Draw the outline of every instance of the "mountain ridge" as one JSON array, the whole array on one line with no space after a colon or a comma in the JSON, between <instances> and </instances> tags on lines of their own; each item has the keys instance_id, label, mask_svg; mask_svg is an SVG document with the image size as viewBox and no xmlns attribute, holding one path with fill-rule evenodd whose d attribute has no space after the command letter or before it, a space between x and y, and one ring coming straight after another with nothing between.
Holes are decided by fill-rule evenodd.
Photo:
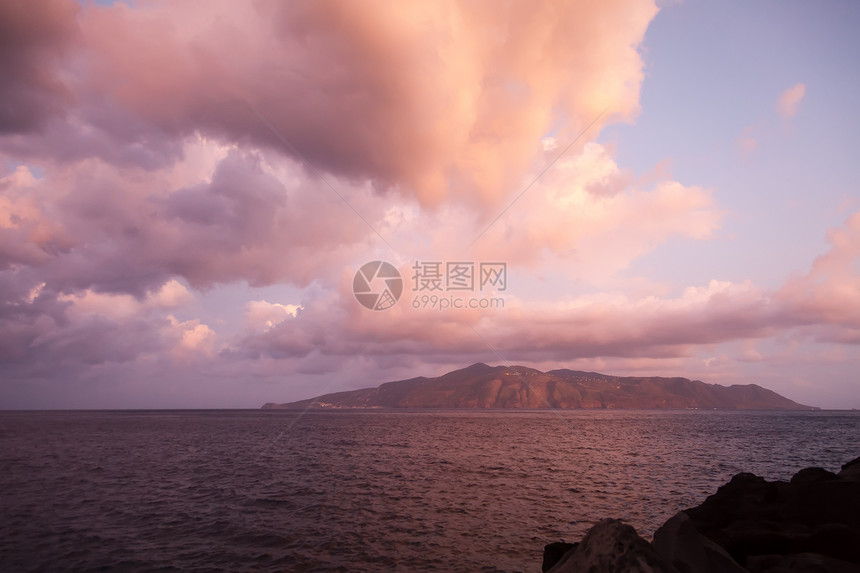
<instances>
[{"instance_id":1,"label":"mountain ridge","mask_svg":"<svg viewBox=\"0 0 860 573\"><path fill-rule=\"evenodd\" d=\"M384 383L376 387L325 394L313 398L280 404L271 402L263 405L262 409L396 409L401 408L434 409L660 409L755 410L814 410L818 408L797 403L773 391L754 384L724 386L680 377L626 377L566 369L557 369L545 372L524 366L490 366L481 362L431 378L422 376Z\"/></svg>"}]
</instances>

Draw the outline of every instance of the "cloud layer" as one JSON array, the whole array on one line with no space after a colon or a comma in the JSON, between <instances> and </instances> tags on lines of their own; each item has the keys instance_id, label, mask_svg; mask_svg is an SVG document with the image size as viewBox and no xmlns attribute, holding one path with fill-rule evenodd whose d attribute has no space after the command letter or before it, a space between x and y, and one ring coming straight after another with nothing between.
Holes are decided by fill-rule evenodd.
<instances>
[{"instance_id":1,"label":"cloud layer","mask_svg":"<svg viewBox=\"0 0 860 573\"><path fill-rule=\"evenodd\" d=\"M74 392L106 393L105 379L164 380L146 396L181 396L191 404L197 391L182 380L238 380L230 399L247 380L340 374L341 385L378 371L405 372L423 362L454 366L471 360L564 363L617 359L616 366L633 368L651 359L682 368L725 344L741 344L738 356L761 360L758 341L780 336L847 346L860 342L859 214L829 234L830 250L778 290L717 280L681 289L626 274L635 260L671 241L708 241L720 232L725 213L712 190L676 180L659 170L638 177L618 165L612 145L596 141L604 125L635 121L644 74L639 46L658 9L650 1L524 3L210 2L204 12L193 2L116 3L109 7L56 0L30 8L0 6L0 155L0 379L0 396L17 404L38 404L51 387L60 401ZM504 294L504 309L427 312L410 307L412 292L385 314L370 312L355 303L350 286L358 265L380 257L394 262L407 277L415 260L507 261L512 279L530 277ZM230 323L228 310L206 307L207 297L232 284L262 293L232 302L239 318ZM806 87L800 83L782 95L777 109L787 118L796 113ZM109 404L134 405L136 386ZM289 288L289 298L273 299L263 288ZM562 286L547 294L540 282L545 275Z\"/></svg>"}]
</instances>

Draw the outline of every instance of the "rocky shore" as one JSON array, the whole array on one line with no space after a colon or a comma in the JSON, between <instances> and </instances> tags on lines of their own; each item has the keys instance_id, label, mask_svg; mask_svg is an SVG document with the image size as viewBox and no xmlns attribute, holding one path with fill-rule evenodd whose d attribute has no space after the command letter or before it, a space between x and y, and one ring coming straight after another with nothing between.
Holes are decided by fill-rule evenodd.
<instances>
[{"instance_id":1,"label":"rocky shore","mask_svg":"<svg viewBox=\"0 0 860 573\"><path fill-rule=\"evenodd\" d=\"M639 536L633 528L619 520L606 519L594 525L579 543L552 543L545 547L542 571L552 573L588 572L593 573L788 573L860 573L860 457L843 466L838 474L816 467L804 469L795 474L789 482L771 481L749 473L738 474L697 507L679 512L658 529L651 543Z\"/></svg>"}]
</instances>

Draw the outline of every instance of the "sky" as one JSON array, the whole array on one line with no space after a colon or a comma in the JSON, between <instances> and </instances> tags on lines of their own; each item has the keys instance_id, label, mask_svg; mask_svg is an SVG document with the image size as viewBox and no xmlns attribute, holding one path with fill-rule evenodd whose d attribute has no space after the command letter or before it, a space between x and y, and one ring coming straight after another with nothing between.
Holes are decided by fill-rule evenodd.
<instances>
[{"instance_id":1,"label":"sky","mask_svg":"<svg viewBox=\"0 0 860 573\"><path fill-rule=\"evenodd\" d=\"M860 408L860 191L857 182L860 5L854 2L664 2L613 0L602 2L207 2L47 0L39 3L0 2L0 408L251 408L422 375L433 376L477 362L597 371L615 375L682 376L722 385L757 383L802 403L827 408Z\"/></svg>"}]
</instances>

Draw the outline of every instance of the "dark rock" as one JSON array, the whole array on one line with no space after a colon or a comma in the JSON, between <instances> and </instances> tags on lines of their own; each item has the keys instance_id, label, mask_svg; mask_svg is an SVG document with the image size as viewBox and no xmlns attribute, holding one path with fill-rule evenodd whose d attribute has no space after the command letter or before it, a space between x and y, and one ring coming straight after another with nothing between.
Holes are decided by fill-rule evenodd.
<instances>
[{"instance_id":1,"label":"dark rock","mask_svg":"<svg viewBox=\"0 0 860 573\"><path fill-rule=\"evenodd\" d=\"M727 485L735 485L753 483L765 483L766 480L764 478L748 472L744 472L734 475Z\"/></svg>"},{"instance_id":2,"label":"dark rock","mask_svg":"<svg viewBox=\"0 0 860 573\"><path fill-rule=\"evenodd\" d=\"M545 546L544 550L542 568L542 572L546 573L548 571L561 560L565 553L577 547L579 543L567 543L562 541L551 543Z\"/></svg>"},{"instance_id":3,"label":"dark rock","mask_svg":"<svg viewBox=\"0 0 860 573\"><path fill-rule=\"evenodd\" d=\"M829 556L850 562L860 564L860 529L850 527L840 524L827 524L817 528L804 543L804 551Z\"/></svg>"},{"instance_id":4,"label":"dark rock","mask_svg":"<svg viewBox=\"0 0 860 573\"><path fill-rule=\"evenodd\" d=\"M784 499L786 483L782 482L767 482L762 478L753 474L745 473L734 476L730 482L720 487L715 494L710 496L698 507L687 510L688 515L697 523L706 525L709 529L716 530L743 519L758 519L769 515L772 509ZM714 539L723 546L725 540Z\"/></svg>"},{"instance_id":5,"label":"dark rock","mask_svg":"<svg viewBox=\"0 0 860 573\"><path fill-rule=\"evenodd\" d=\"M751 557L748 564L747 569L750 573L857 573L858 569L855 564L816 554L808 553L796 553L789 555L766 555Z\"/></svg>"},{"instance_id":6,"label":"dark rock","mask_svg":"<svg viewBox=\"0 0 860 573\"><path fill-rule=\"evenodd\" d=\"M814 527L831 523L840 523L856 528L860 528L860 483L841 479L831 481L821 482L795 488L782 513L786 519Z\"/></svg>"},{"instance_id":7,"label":"dark rock","mask_svg":"<svg viewBox=\"0 0 860 573\"><path fill-rule=\"evenodd\" d=\"M652 546L656 552L669 562L681 573L697 573L701 572L718 573L746 573L745 569L739 566L724 549L697 531L686 513L680 511L655 532Z\"/></svg>"},{"instance_id":8,"label":"dark rock","mask_svg":"<svg viewBox=\"0 0 860 573\"><path fill-rule=\"evenodd\" d=\"M586 571L590 573L616 572L743 573L860 573L860 457L843 466L838 474L819 468L808 468L795 473L790 482L770 481L750 473L737 474L700 505L676 514L655 533L653 543L649 544L635 533L633 528L616 520L603 520L591 529L577 547L566 551L555 566L549 565L551 573Z\"/></svg>"},{"instance_id":9,"label":"dark rock","mask_svg":"<svg viewBox=\"0 0 860 573\"><path fill-rule=\"evenodd\" d=\"M798 472L791 478L790 483L792 485L805 485L838 479L838 475L824 469L816 467L810 467L802 470Z\"/></svg>"},{"instance_id":10,"label":"dark rock","mask_svg":"<svg viewBox=\"0 0 860 573\"><path fill-rule=\"evenodd\" d=\"M842 466L841 471L837 474L840 478L851 481L860 481L860 456Z\"/></svg>"},{"instance_id":11,"label":"dark rock","mask_svg":"<svg viewBox=\"0 0 860 573\"><path fill-rule=\"evenodd\" d=\"M846 470L853 467L857 467L860 468L860 457L858 457L854 459L841 466L841 470Z\"/></svg>"},{"instance_id":12,"label":"dark rock","mask_svg":"<svg viewBox=\"0 0 860 573\"><path fill-rule=\"evenodd\" d=\"M860 482L846 479L860 464L851 463L838 475L821 468L808 468L796 473L789 483L769 482L751 474L739 474L698 507L687 510L692 525L697 531L725 549L742 566L749 567L751 563L780 563L779 568L787 567L789 563L805 563L804 567L817 567L817 561L808 556L794 561L772 557L808 554L860 565ZM760 556L770 556L762 562Z\"/></svg>"},{"instance_id":13,"label":"dark rock","mask_svg":"<svg viewBox=\"0 0 860 573\"><path fill-rule=\"evenodd\" d=\"M577 547L565 553L560 561L550 569L549 573L609 572L640 573L681 573L653 550L650 544L638 535L632 527L614 519L604 519L591 528Z\"/></svg>"}]
</instances>

